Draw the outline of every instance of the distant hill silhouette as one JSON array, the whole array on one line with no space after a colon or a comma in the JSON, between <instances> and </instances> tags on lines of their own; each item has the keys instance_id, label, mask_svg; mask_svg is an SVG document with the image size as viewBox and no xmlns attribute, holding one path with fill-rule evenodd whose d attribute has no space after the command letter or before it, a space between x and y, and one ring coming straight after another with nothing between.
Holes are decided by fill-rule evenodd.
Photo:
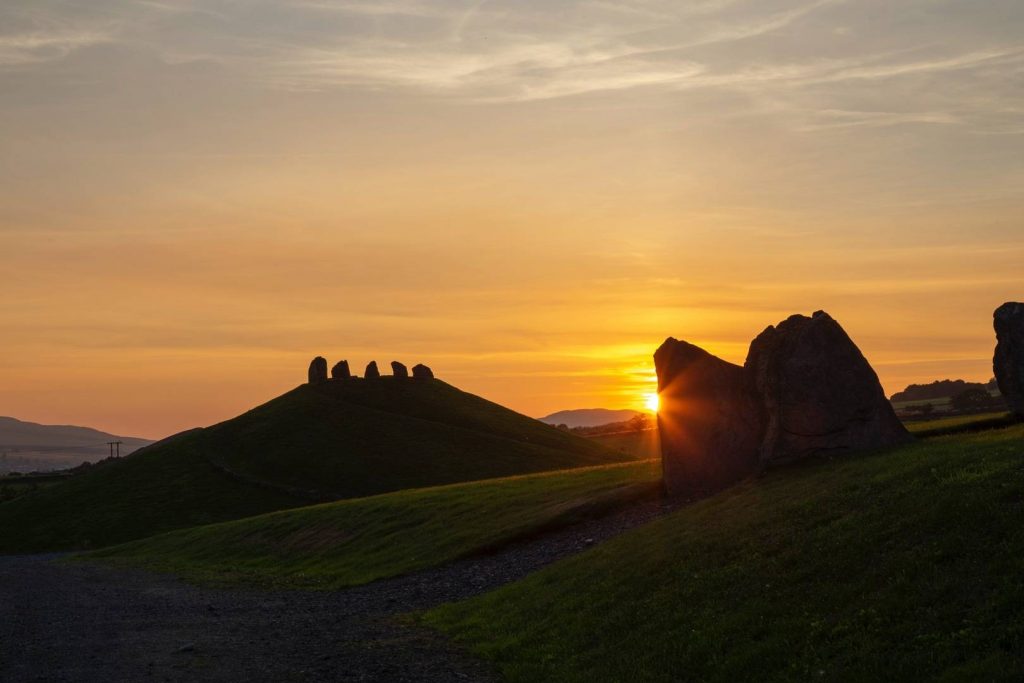
<instances>
[{"instance_id":1,"label":"distant hill silhouette","mask_svg":"<svg viewBox=\"0 0 1024 683\"><path fill-rule=\"evenodd\" d=\"M892 395L889 401L896 402L948 399L968 389L980 389L992 392L997 390L994 379L984 383L967 382L963 380L953 380L945 379L926 384L912 384L902 391Z\"/></svg>"},{"instance_id":2,"label":"distant hill silhouette","mask_svg":"<svg viewBox=\"0 0 1024 683\"><path fill-rule=\"evenodd\" d=\"M617 410L596 408L594 409L580 409L559 411L538 419L542 422L552 425L564 424L569 427L594 427L612 423L625 422L631 419L638 413L652 414L646 411L632 410Z\"/></svg>"},{"instance_id":3,"label":"distant hill silhouette","mask_svg":"<svg viewBox=\"0 0 1024 683\"><path fill-rule=\"evenodd\" d=\"M437 380L403 381L385 377L375 380L351 379L304 385L224 423L175 435L122 459L97 466L67 481L0 504L0 553L98 547L174 529L331 500L364 496L398 490L621 461L629 457L586 439L556 429Z\"/></svg>"},{"instance_id":4,"label":"distant hill silhouette","mask_svg":"<svg viewBox=\"0 0 1024 683\"><path fill-rule=\"evenodd\" d=\"M10 471L25 472L33 470L47 470L72 468L86 461L94 462L107 457L109 453L108 441L122 440L120 454L124 456L152 443L152 440L114 435L91 428L66 425L47 425L23 421L10 417L0 417L0 474Z\"/></svg>"}]
</instances>

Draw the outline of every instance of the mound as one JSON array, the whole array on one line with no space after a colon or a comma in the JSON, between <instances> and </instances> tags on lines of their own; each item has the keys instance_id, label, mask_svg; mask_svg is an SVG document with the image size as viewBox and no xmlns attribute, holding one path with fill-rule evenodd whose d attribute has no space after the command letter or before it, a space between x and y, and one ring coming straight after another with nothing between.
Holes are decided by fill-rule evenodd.
<instances>
[{"instance_id":1,"label":"mound","mask_svg":"<svg viewBox=\"0 0 1024 683\"><path fill-rule=\"evenodd\" d=\"M436 380L411 382L386 377L371 381L352 379L299 387L240 416L208 428L186 432L32 494L0 504L0 553L99 547L184 527L233 519L323 501L366 496L391 491L615 462L628 458L596 443L558 430Z\"/></svg>"},{"instance_id":2,"label":"mound","mask_svg":"<svg viewBox=\"0 0 1024 683\"><path fill-rule=\"evenodd\" d=\"M1024 426L933 440L880 454L782 470L695 504L492 593L430 612L425 618L495 662L508 681L681 680L722 681L762 680L1020 680L1024 672L1024 590L1021 583Z\"/></svg>"}]
</instances>

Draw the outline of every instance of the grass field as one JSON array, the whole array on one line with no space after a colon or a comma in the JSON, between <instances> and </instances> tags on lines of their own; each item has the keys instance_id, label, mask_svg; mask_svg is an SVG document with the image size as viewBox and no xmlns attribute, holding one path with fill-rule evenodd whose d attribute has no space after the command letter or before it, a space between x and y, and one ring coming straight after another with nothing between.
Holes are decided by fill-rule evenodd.
<instances>
[{"instance_id":1,"label":"grass field","mask_svg":"<svg viewBox=\"0 0 1024 683\"><path fill-rule=\"evenodd\" d=\"M569 434L438 381L398 381L388 376L374 381L358 380L301 386L234 419L160 442L120 460L103 464L63 482L0 504L0 553L96 548L176 529L234 519L331 500L361 497L398 490L616 462L632 458L596 442Z\"/></svg>"},{"instance_id":2,"label":"grass field","mask_svg":"<svg viewBox=\"0 0 1024 683\"><path fill-rule=\"evenodd\" d=\"M196 582L299 588L337 589L440 564L550 528L563 525L629 500L656 494L660 475L660 463L650 461L539 474L399 492L284 511L218 524L177 531L90 553L86 558L170 572Z\"/></svg>"},{"instance_id":3,"label":"grass field","mask_svg":"<svg viewBox=\"0 0 1024 683\"><path fill-rule=\"evenodd\" d=\"M910 433L927 435L927 433L932 432L963 427L970 425L1008 418L1008 413L1004 411L986 413L943 417L927 420L905 422L905 425Z\"/></svg>"},{"instance_id":4,"label":"grass field","mask_svg":"<svg viewBox=\"0 0 1024 683\"><path fill-rule=\"evenodd\" d=\"M657 428L638 432L625 432L607 435L596 435L587 437L612 450L622 453L626 456L638 459L661 458L659 434Z\"/></svg>"},{"instance_id":5,"label":"grass field","mask_svg":"<svg viewBox=\"0 0 1024 683\"><path fill-rule=\"evenodd\" d=\"M679 511L490 594L429 612L422 618L493 661L510 681L847 680L1021 680L1024 676L1024 425L1001 430L938 438L891 451L777 471Z\"/></svg>"}]
</instances>

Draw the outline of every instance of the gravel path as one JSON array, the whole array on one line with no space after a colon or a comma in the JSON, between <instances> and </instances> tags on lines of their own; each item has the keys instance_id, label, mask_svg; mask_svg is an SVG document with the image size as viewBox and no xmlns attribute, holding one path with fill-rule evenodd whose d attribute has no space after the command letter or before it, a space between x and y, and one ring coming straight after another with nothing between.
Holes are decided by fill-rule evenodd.
<instances>
[{"instance_id":1,"label":"gravel path","mask_svg":"<svg viewBox=\"0 0 1024 683\"><path fill-rule=\"evenodd\" d=\"M487 666L433 632L400 622L399 615L474 596L521 578L558 559L580 552L592 545L661 516L674 507L659 501L642 501L597 520L588 521L510 547L490 555L463 560L444 567L335 592L271 591L199 588L169 576L81 563L59 563L56 555L0 556L0 679L6 683L37 681L111 682L120 681L314 681L492 681L498 678Z\"/></svg>"}]
</instances>

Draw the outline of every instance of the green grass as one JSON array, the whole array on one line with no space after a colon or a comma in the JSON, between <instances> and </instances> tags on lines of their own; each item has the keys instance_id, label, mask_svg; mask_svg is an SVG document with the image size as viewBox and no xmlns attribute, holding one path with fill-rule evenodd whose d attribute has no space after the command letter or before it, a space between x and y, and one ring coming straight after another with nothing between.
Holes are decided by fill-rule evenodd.
<instances>
[{"instance_id":1,"label":"green grass","mask_svg":"<svg viewBox=\"0 0 1024 683\"><path fill-rule=\"evenodd\" d=\"M386 377L374 381L360 380L301 386L234 419L204 429L194 430L153 445L123 459L98 466L63 482L0 504L0 553L96 548L168 531L326 501L368 496L391 491L623 461L630 456L605 448L596 442L564 432L438 381L399 381Z\"/></svg>"},{"instance_id":2,"label":"green grass","mask_svg":"<svg viewBox=\"0 0 1024 683\"><path fill-rule=\"evenodd\" d=\"M429 612L421 618L493 661L510 681L946 680L1021 680L1024 676L1024 425L1002 430L938 438L887 452L777 471L695 504L492 593Z\"/></svg>"},{"instance_id":3,"label":"green grass","mask_svg":"<svg viewBox=\"0 0 1024 683\"><path fill-rule=\"evenodd\" d=\"M659 434L657 428L638 432L626 432L607 435L596 435L587 437L608 448L638 459L661 458Z\"/></svg>"},{"instance_id":4,"label":"green grass","mask_svg":"<svg viewBox=\"0 0 1024 683\"><path fill-rule=\"evenodd\" d=\"M939 417L934 419L915 421L908 421L904 423L910 433L918 434L962 427L967 425L1005 418L1009 415L1006 411L979 414Z\"/></svg>"},{"instance_id":5,"label":"green grass","mask_svg":"<svg viewBox=\"0 0 1024 683\"><path fill-rule=\"evenodd\" d=\"M332 589L359 584L445 563L550 528L560 526L641 496L655 495L659 487L660 465L654 461L578 469L399 492L283 511L234 521L177 531L89 553L85 558L174 573L191 581L217 584Z\"/></svg>"}]
</instances>

